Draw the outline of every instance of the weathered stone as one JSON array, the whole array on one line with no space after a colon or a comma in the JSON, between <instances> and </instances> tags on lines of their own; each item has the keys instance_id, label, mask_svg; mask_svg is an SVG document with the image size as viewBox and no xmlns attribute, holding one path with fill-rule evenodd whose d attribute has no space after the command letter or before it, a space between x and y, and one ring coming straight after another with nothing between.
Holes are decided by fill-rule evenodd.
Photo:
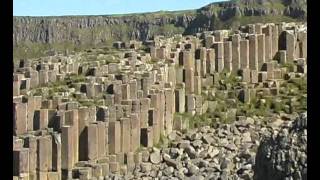
<instances>
[{"instance_id":1,"label":"weathered stone","mask_svg":"<svg viewBox=\"0 0 320 180\"><path fill-rule=\"evenodd\" d=\"M51 136L45 136L37 139L37 150L38 148L37 155L38 159L37 170L39 171L43 171L43 172L52 170L52 140Z\"/></svg>"},{"instance_id":2,"label":"weathered stone","mask_svg":"<svg viewBox=\"0 0 320 180\"><path fill-rule=\"evenodd\" d=\"M273 51L272 46L273 42L272 44L272 30L271 25L268 25L262 30L265 35L265 56L266 54L265 58L266 62L268 62L273 59L272 54L273 54L272 51Z\"/></svg>"},{"instance_id":3,"label":"weathered stone","mask_svg":"<svg viewBox=\"0 0 320 180\"><path fill-rule=\"evenodd\" d=\"M252 70L259 70L258 65L258 42L257 35L253 34L254 35L249 35L249 68Z\"/></svg>"},{"instance_id":4,"label":"weathered stone","mask_svg":"<svg viewBox=\"0 0 320 180\"><path fill-rule=\"evenodd\" d=\"M258 70L261 70L262 66L265 62L266 55L265 54L265 34L260 34L257 36L258 44Z\"/></svg>"},{"instance_id":5,"label":"weathered stone","mask_svg":"<svg viewBox=\"0 0 320 180\"><path fill-rule=\"evenodd\" d=\"M121 118L120 122L121 132L121 152L122 152L126 153L130 151L130 143L131 145L130 140L131 139L130 136L131 136L130 131L131 133L130 126L130 119L128 118Z\"/></svg>"},{"instance_id":6,"label":"weathered stone","mask_svg":"<svg viewBox=\"0 0 320 180\"><path fill-rule=\"evenodd\" d=\"M233 72L237 72L240 68L241 67L240 54L240 35L236 34L232 36L232 70Z\"/></svg>"},{"instance_id":7,"label":"weathered stone","mask_svg":"<svg viewBox=\"0 0 320 180\"><path fill-rule=\"evenodd\" d=\"M249 68L249 41L247 40L241 40L240 43L240 52L242 53L240 53L241 67L240 65L241 69L248 68Z\"/></svg>"},{"instance_id":8,"label":"weathered stone","mask_svg":"<svg viewBox=\"0 0 320 180\"><path fill-rule=\"evenodd\" d=\"M21 149L13 151L13 168L14 166L13 172L13 176L18 176L23 173L28 173L29 171L29 149L27 148L21 148Z\"/></svg>"},{"instance_id":9,"label":"weathered stone","mask_svg":"<svg viewBox=\"0 0 320 180\"><path fill-rule=\"evenodd\" d=\"M71 170L74 164L73 165L74 159L74 146L72 130L73 130L72 127L68 126L64 126L62 127L61 140L61 166L62 170Z\"/></svg>"},{"instance_id":10,"label":"weathered stone","mask_svg":"<svg viewBox=\"0 0 320 180\"><path fill-rule=\"evenodd\" d=\"M150 154L150 161L154 164L159 164L161 162L161 158L160 151L156 151Z\"/></svg>"},{"instance_id":11,"label":"weathered stone","mask_svg":"<svg viewBox=\"0 0 320 180\"><path fill-rule=\"evenodd\" d=\"M224 46L223 42L217 42L216 44L215 42L213 46L215 50L215 70L218 72L222 72L222 71L224 68Z\"/></svg>"},{"instance_id":12,"label":"weathered stone","mask_svg":"<svg viewBox=\"0 0 320 180\"><path fill-rule=\"evenodd\" d=\"M13 106L13 116L14 124L13 129L14 127L14 132L16 135L20 135L26 133L27 131L27 103L14 103Z\"/></svg>"},{"instance_id":13,"label":"weathered stone","mask_svg":"<svg viewBox=\"0 0 320 180\"><path fill-rule=\"evenodd\" d=\"M233 67L233 65L232 58L233 60L232 53L232 43L231 41L227 41L225 42L224 43L224 69L225 69L229 72L231 72Z\"/></svg>"},{"instance_id":14,"label":"weathered stone","mask_svg":"<svg viewBox=\"0 0 320 180\"><path fill-rule=\"evenodd\" d=\"M108 138L109 142L109 153L111 154L115 154L120 152L121 150L121 128L120 123L119 121L115 121L113 122L109 122Z\"/></svg>"}]
</instances>

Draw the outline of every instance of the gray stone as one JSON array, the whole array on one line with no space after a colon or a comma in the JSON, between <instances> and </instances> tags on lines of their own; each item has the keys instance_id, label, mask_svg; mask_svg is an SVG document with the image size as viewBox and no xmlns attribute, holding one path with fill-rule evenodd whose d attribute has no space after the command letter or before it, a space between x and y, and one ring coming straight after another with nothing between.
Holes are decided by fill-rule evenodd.
<instances>
[{"instance_id":1,"label":"gray stone","mask_svg":"<svg viewBox=\"0 0 320 180\"><path fill-rule=\"evenodd\" d=\"M156 152L152 152L150 155L150 161L154 164L159 164L161 162L161 158L160 151L154 151Z\"/></svg>"}]
</instances>

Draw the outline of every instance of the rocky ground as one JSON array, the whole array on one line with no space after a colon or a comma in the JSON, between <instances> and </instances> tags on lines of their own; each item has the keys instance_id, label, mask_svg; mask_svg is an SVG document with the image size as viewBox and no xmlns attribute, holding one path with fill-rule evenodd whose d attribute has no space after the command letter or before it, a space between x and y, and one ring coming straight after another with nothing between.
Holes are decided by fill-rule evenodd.
<instances>
[{"instance_id":1,"label":"rocky ground","mask_svg":"<svg viewBox=\"0 0 320 180\"><path fill-rule=\"evenodd\" d=\"M295 114L285 118L280 116L272 118L273 122L267 122L255 117L242 119L231 124L219 124L214 129L207 126L183 133L175 131L169 135L167 141L163 144L169 144L165 147L148 149L142 149L142 162L140 166L136 166L133 172L124 176L116 175L110 175L107 179L157 179L161 180L168 179L218 180L239 179L306 179L307 169L307 157L306 153L307 137L307 115L304 113L300 115Z\"/></svg>"}]
</instances>

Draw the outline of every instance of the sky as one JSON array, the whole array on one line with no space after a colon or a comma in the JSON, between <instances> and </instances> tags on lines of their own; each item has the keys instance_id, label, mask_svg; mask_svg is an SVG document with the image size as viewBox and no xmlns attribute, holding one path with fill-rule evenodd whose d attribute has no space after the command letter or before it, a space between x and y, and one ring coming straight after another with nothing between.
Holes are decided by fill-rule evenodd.
<instances>
[{"instance_id":1,"label":"sky","mask_svg":"<svg viewBox=\"0 0 320 180\"><path fill-rule=\"evenodd\" d=\"M100 15L121 14L158 11L162 10L167 11L179 10L196 9L213 2L222 1L224 0L13 0L13 16L52 16L75 15Z\"/></svg>"}]
</instances>

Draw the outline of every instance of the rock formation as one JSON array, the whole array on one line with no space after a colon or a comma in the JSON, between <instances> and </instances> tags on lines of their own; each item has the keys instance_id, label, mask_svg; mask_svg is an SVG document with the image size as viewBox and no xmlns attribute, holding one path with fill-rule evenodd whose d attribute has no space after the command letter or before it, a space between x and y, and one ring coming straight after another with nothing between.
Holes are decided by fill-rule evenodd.
<instances>
[{"instance_id":1,"label":"rock formation","mask_svg":"<svg viewBox=\"0 0 320 180\"><path fill-rule=\"evenodd\" d=\"M115 41L112 48L92 48L78 52L68 52L32 59L25 58L15 63L13 77L13 179L52 180L78 179L82 180L103 179L166 179L224 179L232 178L253 179L256 153L263 135L275 134L284 121L290 121L295 114L306 111L307 107L307 26L303 23L284 23L250 24L231 30L204 31L193 35L184 36L178 34L171 37L157 36L152 40L143 41ZM280 172L274 171L277 176L282 176L282 168L293 177L305 176L305 156L296 155L300 160L293 160L298 166L286 164L285 150L270 145L271 150L276 150L276 164L280 153ZM293 126L305 135L297 138L289 134L296 131L284 131L280 143L286 146L287 138L304 142L299 148L304 148L306 143L306 118L301 118ZM264 151L256 160L259 161L257 175L264 175L264 169L272 169L273 166L265 168ZM289 158L294 151L288 150Z\"/></svg>"},{"instance_id":2,"label":"rock formation","mask_svg":"<svg viewBox=\"0 0 320 180\"><path fill-rule=\"evenodd\" d=\"M262 141L257 153L256 159L255 174L255 179L260 180L275 180L292 179L307 180L307 113L303 113L293 122L291 122L287 125L281 128L280 131L273 131L271 135L266 134L267 137Z\"/></svg>"}]
</instances>

